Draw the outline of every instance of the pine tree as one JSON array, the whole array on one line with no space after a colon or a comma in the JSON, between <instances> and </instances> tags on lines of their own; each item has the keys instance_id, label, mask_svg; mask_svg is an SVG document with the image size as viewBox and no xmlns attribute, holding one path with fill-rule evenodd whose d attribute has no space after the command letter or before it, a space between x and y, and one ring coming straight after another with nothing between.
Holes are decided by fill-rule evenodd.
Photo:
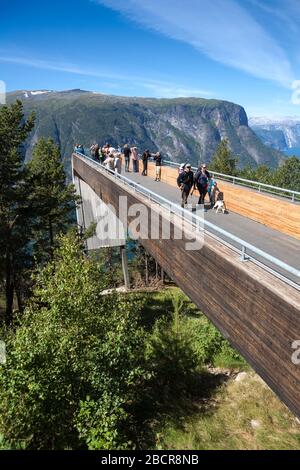
<instances>
[{"instance_id":1,"label":"pine tree","mask_svg":"<svg viewBox=\"0 0 300 470\"><path fill-rule=\"evenodd\" d=\"M300 160L296 156L286 159L283 164L279 168L275 170L272 176L272 183L276 186L289 189L296 191L300 191Z\"/></svg>"},{"instance_id":2,"label":"pine tree","mask_svg":"<svg viewBox=\"0 0 300 470\"><path fill-rule=\"evenodd\" d=\"M38 261L46 261L51 257L55 243L55 238L58 233L66 231L70 224L77 199L74 186L71 184L66 185L66 176L62 162L59 148L56 146L52 139L47 140L42 137L36 145L33 151L32 159L27 166L31 183L31 197L35 213L34 226L34 250L37 257Z\"/></svg>"},{"instance_id":3,"label":"pine tree","mask_svg":"<svg viewBox=\"0 0 300 470\"><path fill-rule=\"evenodd\" d=\"M23 108L21 101L18 101L10 106L3 106L0 110L0 272L1 276L4 280L6 301L6 319L7 323L11 323L12 317L14 293L17 282L17 273L20 269L21 264L21 258L26 255L26 248L29 238L29 227L26 222L26 218L28 214L28 208L26 202L27 189L21 154L21 145L26 139L33 128L35 119L34 114L31 114L27 120L24 119Z\"/></svg>"},{"instance_id":4,"label":"pine tree","mask_svg":"<svg viewBox=\"0 0 300 470\"><path fill-rule=\"evenodd\" d=\"M213 155L210 166L210 169L214 171L228 175L237 176L237 170L236 165L238 160L233 155L229 147L228 139L223 139L219 144L214 155Z\"/></svg>"}]
</instances>

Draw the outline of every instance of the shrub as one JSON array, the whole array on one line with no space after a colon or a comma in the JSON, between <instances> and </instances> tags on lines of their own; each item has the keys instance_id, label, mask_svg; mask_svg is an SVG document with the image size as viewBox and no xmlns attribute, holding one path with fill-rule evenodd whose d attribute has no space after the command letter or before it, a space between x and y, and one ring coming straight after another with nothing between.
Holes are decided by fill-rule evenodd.
<instances>
[{"instance_id":1,"label":"shrub","mask_svg":"<svg viewBox=\"0 0 300 470\"><path fill-rule=\"evenodd\" d=\"M51 449L90 447L94 449L119 448L128 446L125 422L135 399L136 387L144 377L143 360L143 333L139 326L138 319L142 299L135 297L126 298L116 294L101 296L103 274L99 266L83 255L77 236L73 233L60 239L60 248L56 251L54 259L37 277L34 295L15 333L10 332L6 339L7 347L7 363L0 367L0 431L8 442L16 440L24 443L24 448Z\"/></svg>"},{"instance_id":2,"label":"shrub","mask_svg":"<svg viewBox=\"0 0 300 470\"><path fill-rule=\"evenodd\" d=\"M176 394L178 395L186 390L193 379L198 365L196 354L192 347L191 338L186 329L182 328L184 320L181 314L184 304L184 296L175 292L170 296L166 295L166 304L170 300L172 301L173 311L170 315L157 320L151 333L147 345L146 354L148 369L150 373L157 392L157 398L160 400L169 396Z\"/></svg>"}]
</instances>

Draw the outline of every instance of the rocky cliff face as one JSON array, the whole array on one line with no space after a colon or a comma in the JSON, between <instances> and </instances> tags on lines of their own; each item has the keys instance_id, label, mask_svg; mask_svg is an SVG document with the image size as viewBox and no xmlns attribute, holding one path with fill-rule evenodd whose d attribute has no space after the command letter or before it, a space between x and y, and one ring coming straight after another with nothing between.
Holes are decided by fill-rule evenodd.
<instances>
[{"instance_id":1,"label":"rocky cliff face","mask_svg":"<svg viewBox=\"0 0 300 470\"><path fill-rule=\"evenodd\" d=\"M32 110L36 110L37 120L35 129L27 143L25 156L29 160L34 144L40 136L51 137L60 145L62 154L68 167L74 143L79 142L88 148L95 141L100 143L111 142L114 146L128 142L137 146L141 152L148 147L152 152L160 150L165 158L178 162L188 160L195 165L202 161L209 162L220 140L226 137L234 154L238 156L240 166L264 163L273 167L277 165L283 157L281 153L265 146L249 127L246 113L241 106L225 101L190 98L174 99L164 99L130 98L109 96L76 90L64 92L32 92L26 91L10 93L8 97L8 103L18 98L23 101L26 113Z\"/></svg>"},{"instance_id":2,"label":"rocky cliff face","mask_svg":"<svg viewBox=\"0 0 300 470\"><path fill-rule=\"evenodd\" d=\"M250 118L250 126L265 144L277 150L284 151L295 148L300 149L300 119L292 118L284 118L275 120L264 118Z\"/></svg>"}]
</instances>

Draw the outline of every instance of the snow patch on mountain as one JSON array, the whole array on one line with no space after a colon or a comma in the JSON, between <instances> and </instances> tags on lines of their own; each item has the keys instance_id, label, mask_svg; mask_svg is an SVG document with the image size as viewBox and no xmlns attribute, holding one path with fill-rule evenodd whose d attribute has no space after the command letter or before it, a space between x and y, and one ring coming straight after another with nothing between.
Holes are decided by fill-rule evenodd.
<instances>
[{"instance_id":1,"label":"snow patch on mountain","mask_svg":"<svg viewBox=\"0 0 300 470\"><path fill-rule=\"evenodd\" d=\"M31 91L31 95L36 96L34 95L39 95L49 93L52 91L48 91L44 90L46 91Z\"/></svg>"},{"instance_id":2,"label":"snow patch on mountain","mask_svg":"<svg viewBox=\"0 0 300 470\"><path fill-rule=\"evenodd\" d=\"M50 90L40 90L30 91L24 90L24 96L25 98L29 98L30 96L34 96L46 94L53 92Z\"/></svg>"}]
</instances>

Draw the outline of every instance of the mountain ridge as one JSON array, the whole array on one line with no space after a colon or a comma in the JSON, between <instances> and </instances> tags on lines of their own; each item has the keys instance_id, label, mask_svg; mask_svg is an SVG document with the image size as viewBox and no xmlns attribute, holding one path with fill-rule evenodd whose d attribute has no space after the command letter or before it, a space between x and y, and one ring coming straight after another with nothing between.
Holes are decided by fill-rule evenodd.
<instances>
[{"instance_id":1,"label":"mountain ridge","mask_svg":"<svg viewBox=\"0 0 300 470\"><path fill-rule=\"evenodd\" d=\"M79 142L88 148L95 140L102 144L107 141L115 145L122 145L127 142L137 145L142 152L146 147L153 151L160 150L165 157L177 162L189 160L196 165L201 161L209 162L218 144L222 139L227 138L233 153L239 157L241 166L264 163L272 167L277 166L284 157L281 153L273 149L265 147L248 125L248 117L243 107L228 101L199 98L148 98L116 96L75 89L57 92L52 90L20 90L6 94L8 104L20 99L23 103L26 116L33 109L37 117L35 129L26 143L26 160L30 159L33 147L40 137L52 137L59 144L66 167L70 167L70 156L75 143Z\"/></svg>"}]
</instances>

